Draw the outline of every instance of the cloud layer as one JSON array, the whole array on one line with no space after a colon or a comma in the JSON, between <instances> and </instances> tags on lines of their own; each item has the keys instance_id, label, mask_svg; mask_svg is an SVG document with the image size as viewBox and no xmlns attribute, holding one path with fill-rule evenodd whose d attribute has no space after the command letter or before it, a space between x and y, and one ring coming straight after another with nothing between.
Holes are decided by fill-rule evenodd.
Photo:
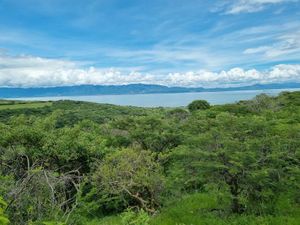
<instances>
[{"instance_id":1,"label":"cloud layer","mask_svg":"<svg viewBox=\"0 0 300 225\"><path fill-rule=\"evenodd\" d=\"M235 0L237 1L232 1L231 5L230 3L226 11L226 14L232 14L247 13L251 13L260 11L264 9L269 5L276 4L291 2L296 2L299 0Z\"/></svg>"},{"instance_id":2,"label":"cloud layer","mask_svg":"<svg viewBox=\"0 0 300 225\"><path fill-rule=\"evenodd\" d=\"M289 33L279 36L276 41L271 45L266 45L253 48L249 48L244 51L245 54L261 54L267 58L275 58L280 56L289 55L296 53L300 51L300 31L297 32Z\"/></svg>"},{"instance_id":3,"label":"cloud layer","mask_svg":"<svg viewBox=\"0 0 300 225\"><path fill-rule=\"evenodd\" d=\"M300 82L300 64L289 65L285 64L277 65L265 71L259 71L255 69L245 70L241 68L234 68L227 71L214 72L206 70L202 70L179 73L158 74L144 73L136 71L124 71L120 69L104 69L92 67L86 68L82 68L80 63L70 61L28 56L12 56L3 53L0 57L0 86L5 87L25 87L79 85L87 84L98 85L114 85L138 83L151 84L160 84L170 86L189 86L218 87L241 86L259 83L290 82Z\"/></svg>"}]
</instances>

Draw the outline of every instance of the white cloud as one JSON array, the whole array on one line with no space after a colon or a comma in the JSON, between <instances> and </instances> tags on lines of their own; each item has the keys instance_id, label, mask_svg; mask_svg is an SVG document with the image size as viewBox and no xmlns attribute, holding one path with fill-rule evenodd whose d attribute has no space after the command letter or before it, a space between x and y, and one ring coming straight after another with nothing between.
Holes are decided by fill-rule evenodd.
<instances>
[{"instance_id":1,"label":"white cloud","mask_svg":"<svg viewBox=\"0 0 300 225\"><path fill-rule=\"evenodd\" d=\"M0 86L18 86L25 87L48 86L79 85L85 84L104 85L133 84L131 83L159 84L171 86L194 86L213 87L240 86L258 83L287 82L295 81L300 82L300 64L292 65L286 65L284 64L275 66L266 71L259 71L254 69L246 70L239 68L234 68L227 71L213 72L206 70L193 71L182 73L156 74L144 73L133 71L132 72L118 69L104 69L91 67L87 68L82 68L80 63L70 61L44 58L29 56L13 56L5 54L0 55Z\"/></svg>"},{"instance_id":2,"label":"white cloud","mask_svg":"<svg viewBox=\"0 0 300 225\"><path fill-rule=\"evenodd\" d=\"M246 13L250 13L257 12L262 10L269 5L276 4L291 2L296 2L299 0L236 0L231 2L234 2L228 5L226 9L226 14L233 14Z\"/></svg>"},{"instance_id":3,"label":"white cloud","mask_svg":"<svg viewBox=\"0 0 300 225\"><path fill-rule=\"evenodd\" d=\"M267 58L273 58L278 57L284 55L289 55L295 53L299 53L300 51L300 32L295 32L291 33L288 33L284 35L279 36L275 42L271 45L260 46L255 48L249 48L244 51L244 54L261 54L265 56Z\"/></svg>"},{"instance_id":4,"label":"white cloud","mask_svg":"<svg viewBox=\"0 0 300 225\"><path fill-rule=\"evenodd\" d=\"M240 68L234 68L230 70L217 73L206 71L201 70L197 72L179 73L173 73L168 75L167 80L172 84L180 84L184 86L192 86L215 87L222 87L245 86L253 84L262 83L290 82L300 82L300 65L287 65L283 64L272 67L269 71L260 71L253 69L249 70L245 70Z\"/></svg>"},{"instance_id":5,"label":"white cloud","mask_svg":"<svg viewBox=\"0 0 300 225\"><path fill-rule=\"evenodd\" d=\"M128 72L125 74L118 70L114 69L100 69L92 67L84 69L80 67L81 63L63 60L51 59L29 56L12 56L5 54L0 55L0 86L54 86L71 85L94 84L122 84L133 83L137 81L146 82L152 77L135 72Z\"/></svg>"}]
</instances>

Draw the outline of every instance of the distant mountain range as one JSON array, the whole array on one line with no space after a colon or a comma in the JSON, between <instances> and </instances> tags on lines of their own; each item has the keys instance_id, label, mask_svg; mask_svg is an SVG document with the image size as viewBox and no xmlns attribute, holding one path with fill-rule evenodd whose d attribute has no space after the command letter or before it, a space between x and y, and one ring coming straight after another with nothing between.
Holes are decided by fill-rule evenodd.
<instances>
[{"instance_id":1,"label":"distant mountain range","mask_svg":"<svg viewBox=\"0 0 300 225\"><path fill-rule=\"evenodd\" d=\"M228 91L251 90L277 89L296 88L300 88L300 83L278 83L276 84L259 84L248 86L239 87L219 88L204 88L200 87L196 88L182 87L169 87L161 85L136 84L122 85L86 85L72 86L50 87L38 87L24 88L0 87L0 98L8 98L31 97L39 97L62 96L74 96L97 95L111 95L134 94L142 94L165 93L176 93L199 92L211 92Z\"/></svg>"}]
</instances>

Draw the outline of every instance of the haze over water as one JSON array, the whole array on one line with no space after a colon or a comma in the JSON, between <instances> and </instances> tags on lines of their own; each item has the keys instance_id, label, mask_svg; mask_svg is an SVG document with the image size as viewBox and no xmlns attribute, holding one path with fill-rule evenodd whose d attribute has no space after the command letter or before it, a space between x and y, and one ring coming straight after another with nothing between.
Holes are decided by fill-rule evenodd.
<instances>
[{"instance_id":1,"label":"haze over water","mask_svg":"<svg viewBox=\"0 0 300 225\"><path fill-rule=\"evenodd\" d=\"M98 103L107 103L111 104L128 106L151 107L176 107L185 106L194 100L198 99L202 99L207 101L212 105L232 103L242 100L248 100L253 98L257 95L263 93L273 96L275 96L284 91L296 91L300 89L270 89L268 90L251 90L235 91L213 92L184 93L153 94L146 94L124 95L103 95L81 96L69 96L47 97L20 98L16 98L19 100L50 100L54 101L59 100L69 100L84 101Z\"/></svg>"}]
</instances>

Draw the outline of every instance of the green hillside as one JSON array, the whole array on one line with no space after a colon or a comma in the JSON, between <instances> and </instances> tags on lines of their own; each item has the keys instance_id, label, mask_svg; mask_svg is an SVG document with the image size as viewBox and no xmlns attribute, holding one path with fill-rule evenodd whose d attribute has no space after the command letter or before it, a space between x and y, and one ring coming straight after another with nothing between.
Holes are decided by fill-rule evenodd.
<instances>
[{"instance_id":1,"label":"green hillside","mask_svg":"<svg viewBox=\"0 0 300 225\"><path fill-rule=\"evenodd\" d=\"M195 101L185 108L151 108L129 107L73 101L29 102L0 100L0 225L8 224L17 225L62 225L66 224L83 225L180 225L298 225L300 220L300 168L300 92L285 92L276 97L271 97L262 94L250 101L243 101L233 104L211 106L203 100Z\"/></svg>"}]
</instances>

